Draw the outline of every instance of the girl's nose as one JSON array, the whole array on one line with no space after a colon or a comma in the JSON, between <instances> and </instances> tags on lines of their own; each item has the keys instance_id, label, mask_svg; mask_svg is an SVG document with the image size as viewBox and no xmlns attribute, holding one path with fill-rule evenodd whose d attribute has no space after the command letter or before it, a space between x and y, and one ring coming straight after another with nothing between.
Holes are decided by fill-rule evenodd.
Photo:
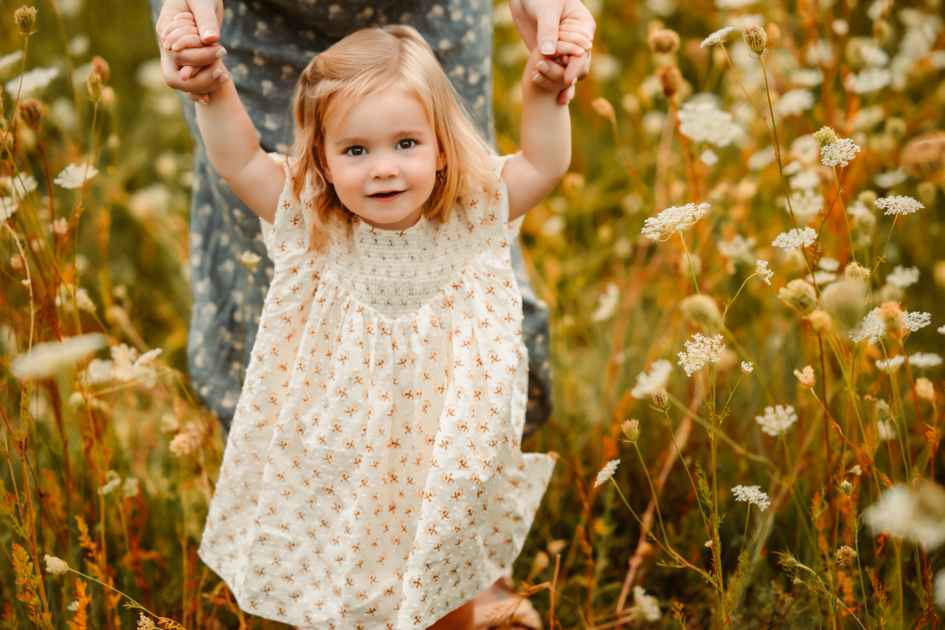
<instances>
[{"instance_id":1,"label":"girl's nose","mask_svg":"<svg viewBox=\"0 0 945 630\"><path fill-rule=\"evenodd\" d=\"M373 179L386 179L398 176L398 171L394 160L385 156L378 156L372 165L372 171L371 175Z\"/></svg>"}]
</instances>

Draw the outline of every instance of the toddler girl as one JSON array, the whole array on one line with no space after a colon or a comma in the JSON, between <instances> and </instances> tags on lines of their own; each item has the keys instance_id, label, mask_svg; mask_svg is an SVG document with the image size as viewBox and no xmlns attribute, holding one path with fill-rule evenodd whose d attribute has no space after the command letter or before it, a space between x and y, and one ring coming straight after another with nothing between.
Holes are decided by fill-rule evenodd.
<instances>
[{"instance_id":1,"label":"toddler girl","mask_svg":"<svg viewBox=\"0 0 945 630\"><path fill-rule=\"evenodd\" d=\"M510 266L509 249L525 213L548 194L569 167L570 127L567 106L557 103L564 69L537 51L529 58L523 82L522 151L510 156L492 157L466 117L429 45L410 27L390 26L355 32L316 57L302 74L295 98L296 139L287 156L266 155L231 82L210 94L209 103L197 107L199 128L214 168L262 222L263 238L275 268L198 553L225 581L244 611L290 624L331 629L424 629L451 612L449 627L468 627L469 602L509 568L522 547L555 463L549 454L521 453L519 441L524 422L528 362L521 334L521 298ZM580 54L591 45L579 27L562 24L557 54ZM166 40L174 44L195 28L183 13Z\"/></svg>"}]
</instances>

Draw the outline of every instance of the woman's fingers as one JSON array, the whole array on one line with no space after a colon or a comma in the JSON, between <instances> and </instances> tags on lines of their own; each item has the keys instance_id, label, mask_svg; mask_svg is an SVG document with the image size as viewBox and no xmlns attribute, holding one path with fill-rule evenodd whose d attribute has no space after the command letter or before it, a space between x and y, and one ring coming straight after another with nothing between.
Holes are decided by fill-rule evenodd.
<instances>
[{"instance_id":1,"label":"woman's fingers","mask_svg":"<svg viewBox=\"0 0 945 630\"><path fill-rule=\"evenodd\" d=\"M197 48L186 48L179 51L170 51L166 53L177 66L194 66L201 67L210 65L216 60L221 58L227 54L225 49L221 46L215 45L204 45Z\"/></svg>"}]
</instances>

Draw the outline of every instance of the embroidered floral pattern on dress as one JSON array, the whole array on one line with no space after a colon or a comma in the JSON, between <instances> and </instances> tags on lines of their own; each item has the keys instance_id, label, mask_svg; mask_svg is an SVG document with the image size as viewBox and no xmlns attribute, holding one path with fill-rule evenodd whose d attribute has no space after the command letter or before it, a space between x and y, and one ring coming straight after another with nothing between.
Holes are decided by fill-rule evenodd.
<instances>
[{"instance_id":1,"label":"embroidered floral pattern on dress","mask_svg":"<svg viewBox=\"0 0 945 630\"><path fill-rule=\"evenodd\" d=\"M446 224L425 220L397 233L361 225L319 257L308 250L306 195L293 204L288 181L272 225L263 223L263 238L275 268L199 551L201 558L224 579L244 610L285 623L331 629L353 628L422 629L484 590L518 557L555 463L547 454L521 453L519 441L525 418L528 358L522 339L522 303L508 255L520 221L509 224L505 183L500 182L495 195L455 208ZM505 159L494 159L499 173Z\"/></svg>"}]
</instances>

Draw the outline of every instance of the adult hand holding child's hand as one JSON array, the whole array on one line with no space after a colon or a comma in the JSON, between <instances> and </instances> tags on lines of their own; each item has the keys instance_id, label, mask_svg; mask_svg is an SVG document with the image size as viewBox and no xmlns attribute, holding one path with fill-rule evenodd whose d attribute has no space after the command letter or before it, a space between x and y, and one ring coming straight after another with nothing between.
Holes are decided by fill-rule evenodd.
<instances>
[{"instance_id":1,"label":"adult hand holding child's hand","mask_svg":"<svg viewBox=\"0 0 945 630\"><path fill-rule=\"evenodd\" d=\"M161 66L167 86L183 91L192 101L210 102L207 94L219 88L229 77L221 64L216 62L227 53L222 46L217 45L223 13L222 0L165 0L156 24L156 31L161 41Z\"/></svg>"}]
</instances>

